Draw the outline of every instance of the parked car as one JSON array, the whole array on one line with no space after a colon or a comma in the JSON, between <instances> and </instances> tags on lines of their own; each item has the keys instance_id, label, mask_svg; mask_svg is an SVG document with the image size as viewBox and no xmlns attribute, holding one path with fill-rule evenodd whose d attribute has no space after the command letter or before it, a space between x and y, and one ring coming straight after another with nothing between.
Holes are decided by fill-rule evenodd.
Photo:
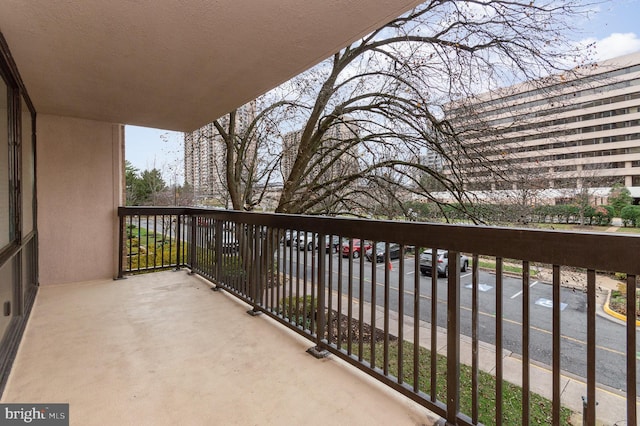
<instances>
[{"instance_id":1,"label":"parked car","mask_svg":"<svg viewBox=\"0 0 640 426\"><path fill-rule=\"evenodd\" d=\"M339 251L340 247L340 238L337 236L331 236L327 235L325 241L326 239L326 243L325 245L327 254L328 253L336 253Z\"/></svg>"},{"instance_id":2,"label":"parked car","mask_svg":"<svg viewBox=\"0 0 640 426\"><path fill-rule=\"evenodd\" d=\"M366 241L363 242L359 239L353 239L352 250L353 250L351 253L351 246L349 241L342 243L342 257L349 257L358 258L365 252L372 247L370 242Z\"/></svg>"},{"instance_id":3,"label":"parked car","mask_svg":"<svg viewBox=\"0 0 640 426\"><path fill-rule=\"evenodd\" d=\"M448 275L448 250L438 250L436 256L436 268L438 276L447 277ZM424 275L431 275L433 267L432 264L432 250L430 249L424 251L420 256L420 272ZM469 260L467 256L463 255L460 255L460 268L461 272L466 272L469 264Z\"/></svg>"},{"instance_id":4,"label":"parked car","mask_svg":"<svg viewBox=\"0 0 640 426\"><path fill-rule=\"evenodd\" d=\"M298 249L303 250L312 250L318 247L318 234L311 232L298 232L295 239L293 239L294 244Z\"/></svg>"},{"instance_id":5,"label":"parked car","mask_svg":"<svg viewBox=\"0 0 640 426\"><path fill-rule=\"evenodd\" d=\"M376 257L376 261L377 263L385 261L386 253L386 243L382 242L378 242L375 247ZM396 259L400 258L400 245L396 243L389 243L389 259ZM367 260L372 261L373 255L373 246L372 248L367 249L365 255Z\"/></svg>"},{"instance_id":6,"label":"parked car","mask_svg":"<svg viewBox=\"0 0 640 426\"><path fill-rule=\"evenodd\" d=\"M297 237L298 233L297 231L293 231L289 230L285 232L284 240L284 244L289 247L293 242L297 241Z\"/></svg>"},{"instance_id":7,"label":"parked car","mask_svg":"<svg viewBox=\"0 0 640 426\"><path fill-rule=\"evenodd\" d=\"M239 242L236 236L235 232L227 230L223 230L221 235L222 235L220 243L221 243L222 253L235 253L239 251ZM216 249L216 242L215 233L206 236L206 243L208 249Z\"/></svg>"}]
</instances>

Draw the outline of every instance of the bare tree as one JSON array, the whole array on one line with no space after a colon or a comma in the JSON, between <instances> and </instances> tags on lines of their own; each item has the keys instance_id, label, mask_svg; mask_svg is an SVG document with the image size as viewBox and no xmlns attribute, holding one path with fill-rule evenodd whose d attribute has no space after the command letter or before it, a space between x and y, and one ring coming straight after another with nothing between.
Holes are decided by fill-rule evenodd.
<instances>
[{"instance_id":1,"label":"bare tree","mask_svg":"<svg viewBox=\"0 0 640 426\"><path fill-rule=\"evenodd\" d=\"M266 188L271 180L281 178L284 186L275 212L288 213L349 213L362 201L361 192L370 190L368 183L381 181L381 176L402 176L385 182L391 192L410 191L435 202L433 187L445 190L463 207L467 199L464 174L459 172L461 165L492 168L480 146L468 146L461 142L466 133L477 129L458 129L444 118L444 106L456 101L461 111L475 103L475 94L513 83L573 68L579 61L578 53L565 41L570 21L590 7L582 1L538 1L482 0L475 1L431 0L338 52L331 58L258 100L254 117L240 130L237 110L213 124L225 142L226 184L233 208L251 210L263 197L258 188ZM438 154L450 174L416 160L427 151ZM291 131L298 131L296 145L283 154L282 139ZM286 172L279 175L284 155L292 155ZM470 106L466 111L476 114Z\"/></svg>"}]
</instances>

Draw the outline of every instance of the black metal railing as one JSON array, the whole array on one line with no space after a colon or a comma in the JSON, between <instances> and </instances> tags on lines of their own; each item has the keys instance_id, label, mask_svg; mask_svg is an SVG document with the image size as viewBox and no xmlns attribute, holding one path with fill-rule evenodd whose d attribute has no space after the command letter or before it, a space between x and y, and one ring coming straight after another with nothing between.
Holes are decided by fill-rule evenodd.
<instances>
[{"instance_id":1,"label":"black metal railing","mask_svg":"<svg viewBox=\"0 0 640 426\"><path fill-rule=\"evenodd\" d=\"M640 236L550 231L268 214L188 208L120 208L121 259L119 275L166 268L186 267L251 305L254 313L264 313L315 342L312 352L317 355L330 352L445 418L448 424L503 424L508 389L507 376L519 386L519 417L515 423L531 424L532 408L541 404L531 389L539 374L531 376L531 367L543 365L549 372L549 403L546 420L557 425L565 419L562 378L567 375L583 378L585 424L594 425L600 410L619 410L620 420L636 425L637 383L637 341L636 326L637 276L640 272ZM597 272L626 273L627 324L612 332L597 333L596 310ZM597 405L599 387L620 389L624 402L620 408ZM514 380L512 365L505 365L504 349L518 354L521 365ZM493 362L490 391L483 387L487 377L481 364ZM488 342L496 350L491 359L479 349ZM619 371L611 377L599 372L612 363ZM601 339L618 340L618 347L606 347ZM489 420L486 411L486 399L491 401ZM620 340L610 335L620 332ZM546 290L548 299L539 297Z\"/></svg>"},{"instance_id":2,"label":"black metal railing","mask_svg":"<svg viewBox=\"0 0 640 426\"><path fill-rule=\"evenodd\" d=\"M120 234L119 242L121 255L119 259L119 278L125 273L136 273L188 266L188 246L184 244L186 237L185 232L191 228L190 217L185 214L185 210L180 208L130 208L125 215L120 209Z\"/></svg>"}]
</instances>

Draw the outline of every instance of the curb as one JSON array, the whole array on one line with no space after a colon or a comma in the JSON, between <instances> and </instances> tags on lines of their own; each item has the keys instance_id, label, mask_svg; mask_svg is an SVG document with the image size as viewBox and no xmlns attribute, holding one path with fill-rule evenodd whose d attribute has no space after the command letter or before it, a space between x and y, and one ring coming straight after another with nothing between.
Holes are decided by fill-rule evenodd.
<instances>
[{"instance_id":1,"label":"curb","mask_svg":"<svg viewBox=\"0 0 640 426\"><path fill-rule=\"evenodd\" d=\"M609 290L607 296L606 300L603 306L603 310L609 315L626 323L627 322L627 318L626 316L612 310L609 305L611 294L611 290ZM636 320L636 327L640 327L640 320Z\"/></svg>"}]
</instances>

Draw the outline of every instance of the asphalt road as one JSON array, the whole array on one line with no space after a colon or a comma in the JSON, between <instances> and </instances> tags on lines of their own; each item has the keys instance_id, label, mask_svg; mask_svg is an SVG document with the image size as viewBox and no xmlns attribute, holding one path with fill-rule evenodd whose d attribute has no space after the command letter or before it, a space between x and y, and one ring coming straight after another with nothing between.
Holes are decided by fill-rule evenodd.
<instances>
[{"instance_id":1,"label":"asphalt road","mask_svg":"<svg viewBox=\"0 0 640 426\"><path fill-rule=\"evenodd\" d=\"M584 378L587 374L586 355L586 294L569 288L561 288L561 366L563 370ZM625 358L626 330L624 326L597 315L596 322L596 382L624 391L626 384L626 362ZM552 363L552 286L548 283L531 280L529 285L530 297L530 358L549 367ZM517 354L522 354L522 310L523 306L522 279L504 275L503 284L503 347ZM372 285L372 263L362 259L354 259L350 275L348 265L349 259L333 253L330 257L333 263L332 278L327 280L338 291L339 263L342 263L342 292L348 294L349 274L353 283L353 300L360 300L360 263L364 261L363 288L363 300L371 303ZM495 275L484 271L479 271L479 340L495 345L495 316L496 296ZM468 336L472 335L471 322L472 281L471 272L461 273L460 314L461 334ZM414 257L404 258L405 266L404 289L404 311L406 316L414 317L414 290L415 276ZM431 317L432 301L431 276L419 276L420 319L429 322ZM446 328L447 279L439 277L437 292L437 310L438 326ZM397 312L398 306L399 260L394 260L389 275L390 295L390 310ZM376 264L376 303L381 307L384 303L384 286L385 264ZM311 267L307 266L307 273L310 280ZM640 373L640 363L636 363L639 377ZM303 252L300 252L300 262L303 262ZM294 249L294 265L297 256ZM308 255L309 264L312 256Z\"/></svg>"}]
</instances>

